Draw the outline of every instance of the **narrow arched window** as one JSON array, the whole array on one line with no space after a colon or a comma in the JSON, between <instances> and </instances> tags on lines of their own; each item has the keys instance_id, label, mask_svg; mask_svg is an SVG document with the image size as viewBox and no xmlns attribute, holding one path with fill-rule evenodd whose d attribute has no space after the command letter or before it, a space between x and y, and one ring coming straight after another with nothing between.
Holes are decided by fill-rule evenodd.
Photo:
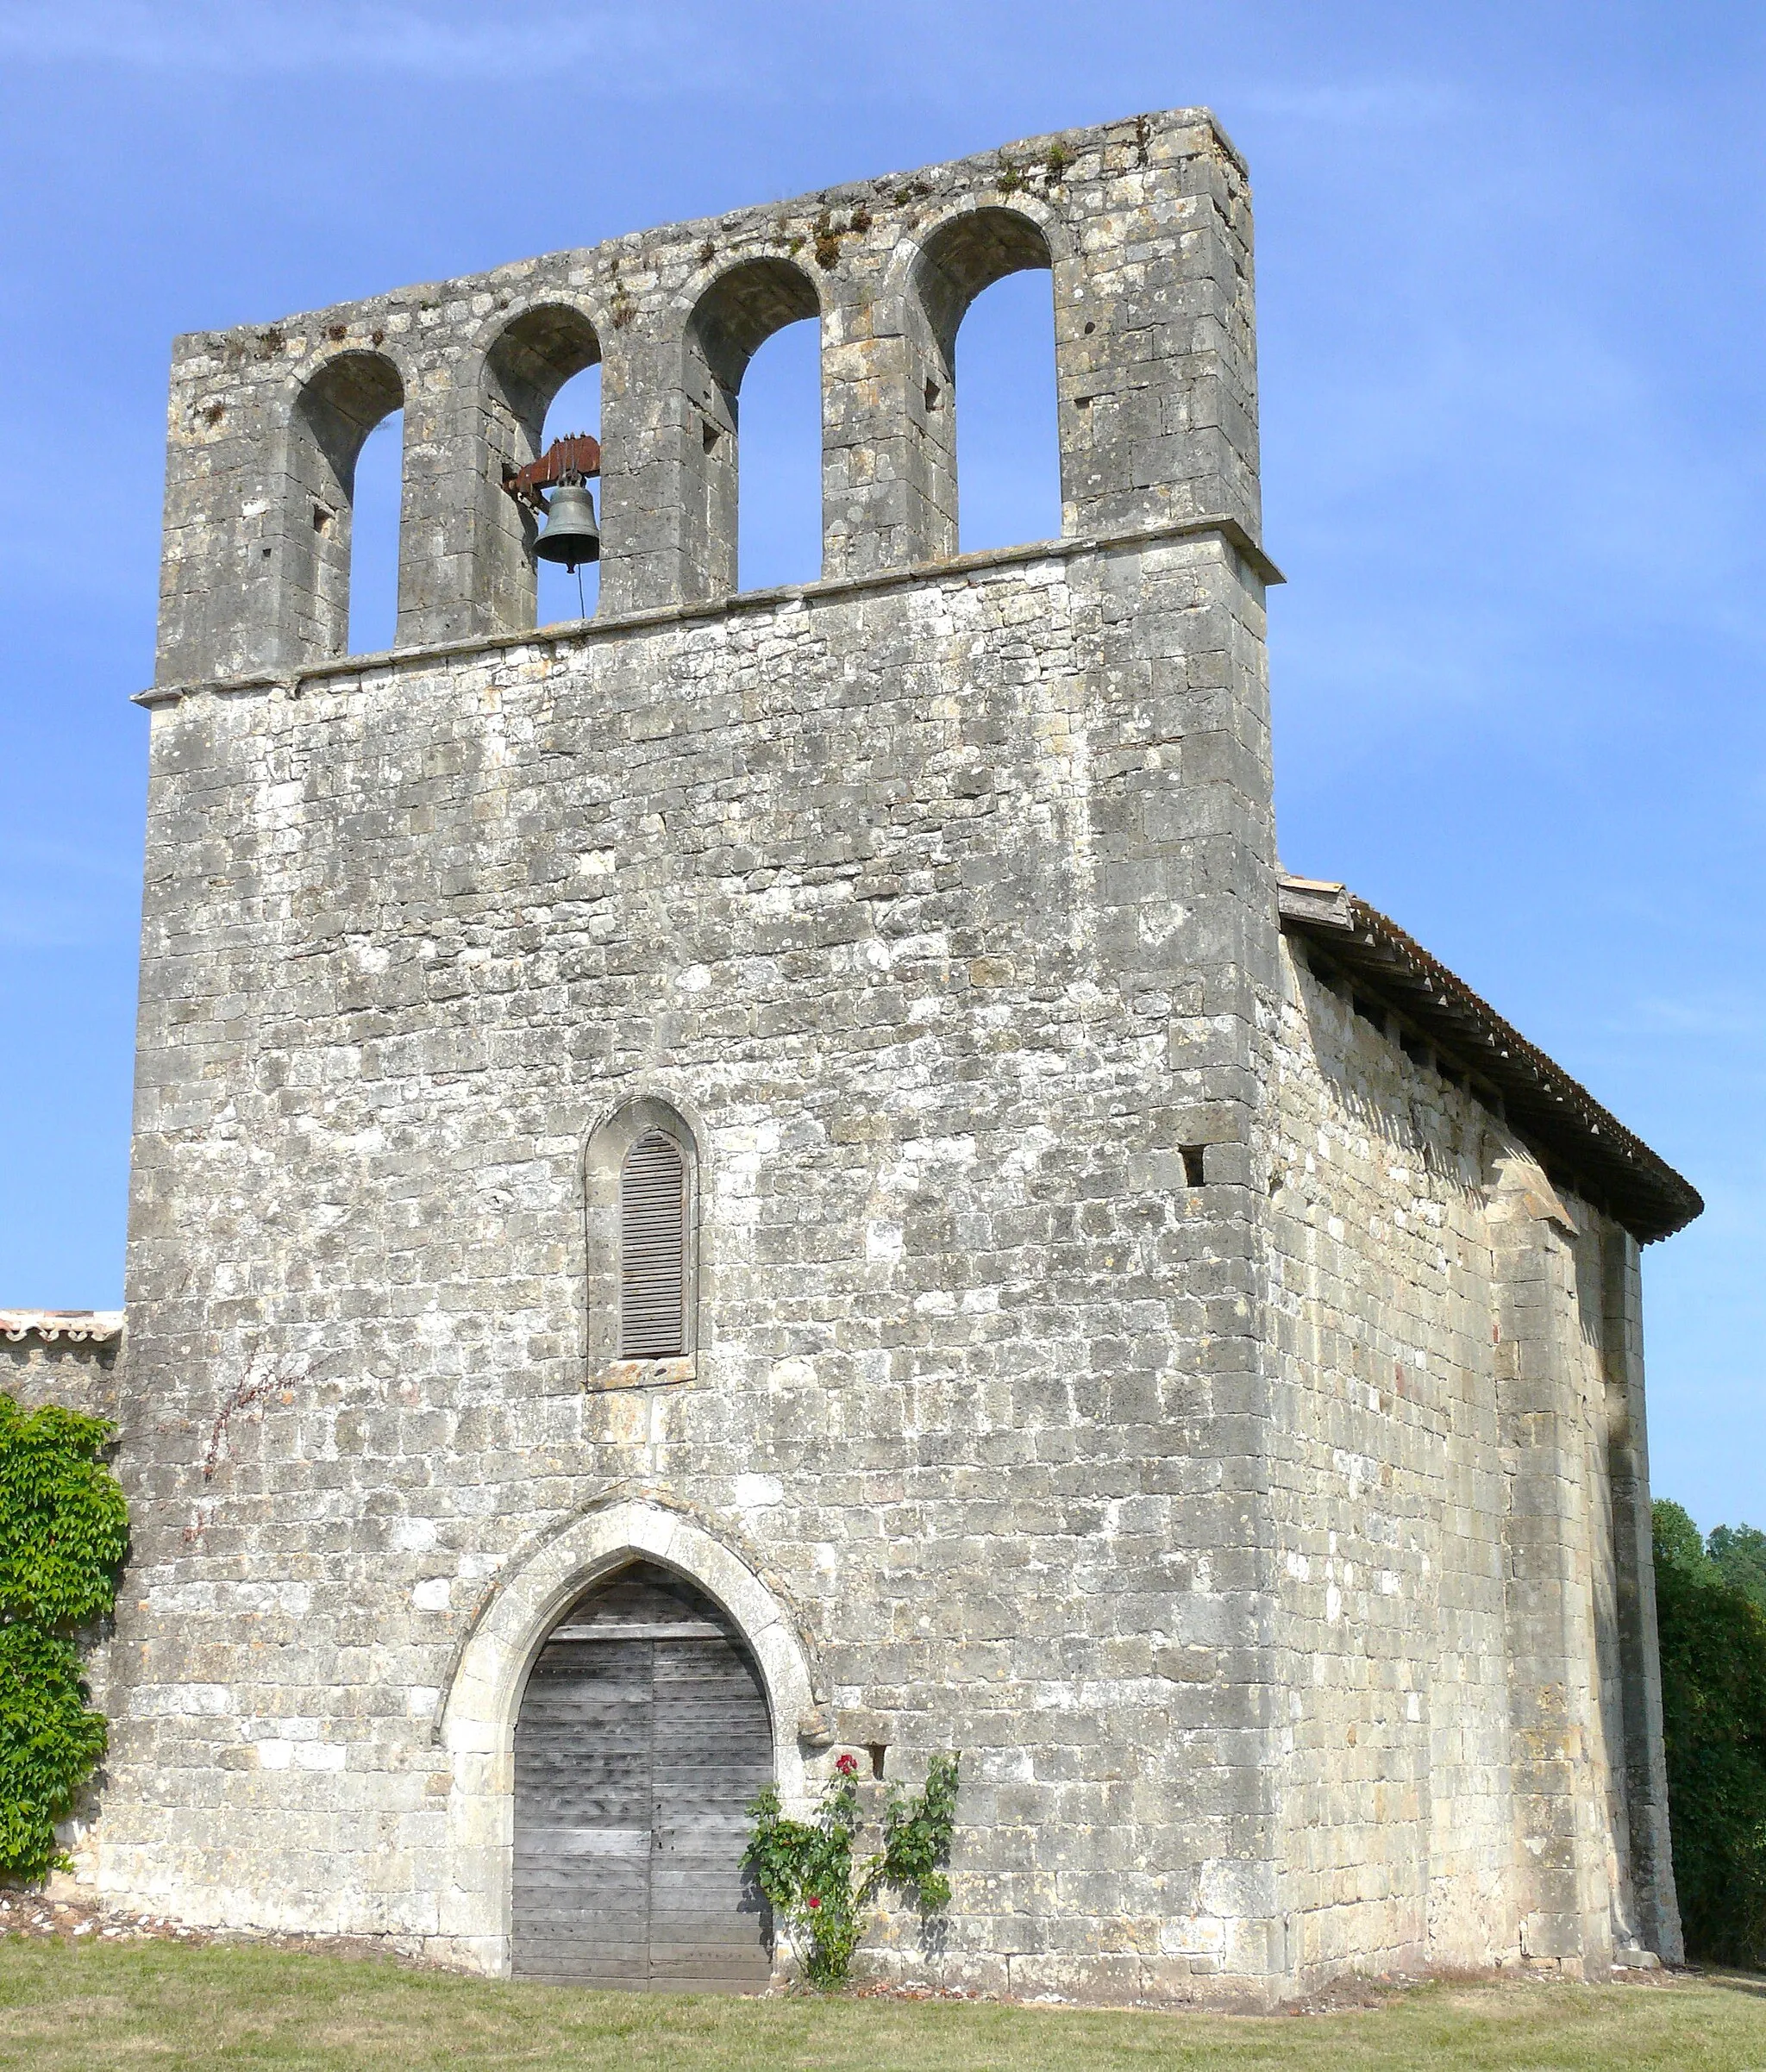
<instances>
[{"instance_id":1,"label":"narrow arched window","mask_svg":"<svg viewBox=\"0 0 1766 2072\"><path fill-rule=\"evenodd\" d=\"M542 626L594 616L599 604L600 561L598 558L571 571L557 562L537 560L537 623ZM602 366L598 361L567 379L552 400L537 443L542 453L557 439L586 433L598 440L601 419ZM597 479L589 485L598 511L605 507L601 483Z\"/></svg>"},{"instance_id":2,"label":"narrow arched window","mask_svg":"<svg viewBox=\"0 0 1766 2072\"><path fill-rule=\"evenodd\" d=\"M403 380L394 363L378 354L352 351L331 360L310 380L296 399L289 425L287 487L279 564L276 541L264 548L279 581L279 637L283 660L300 661L396 645L403 470Z\"/></svg>"},{"instance_id":3,"label":"narrow arched window","mask_svg":"<svg viewBox=\"0 0 1766 2072\"><path fill-rule=\"evenodd\" d=\"M507 324L487 352L482 369L479 410L484 437L475 601L485 628L516 630L592 614L598 600L598 560L573 573L539 561L535 554L537 516L504 491L504 476L536 460L559 435L582 432L599 436L601 347L594 324L579 309L548 303L528 310ZM598 482L591 489L598 510L604 507Z\"/></svg>"},{"instance_id":4,"label":"narrow arched window","mask_svg":"<svg viewBox=\"0 0 1766 2072\"><path fill-rule=\"evenodd\" d=\"M687 1223L687 1172L679 1145L663 1131L650 1129L633 1142L621 1166L619 1189L620 1273L618 1354L623 1360L657 1360L681 1357L686 1350Z\"/></svg>"},{"instance_id":5,"label":"narrow arched window","mask_svg":"<svg viewBox=\"0 0 1766 2072\"><path fill-rule=\"evenodd\" d=\"M703 1343L699 1311L700 1147L693 1130L676 1107L647 1094L626 1102L600 1120L588 1136L584 1155L587 1380L592 1388L669 1386L694 1380Z\"/></svg>"},{"instance_id":6,"label":"narrow arched window","mask_svg":"<svg viewBox=\"0 0 1766 2072\"><path fill-rule=\"evenodd\" d=\"M819 325L805 319L786 324L758 348L743 378L740 397L742 448L737 486L737 583L742 590L817 581L822 574L824 552L822 495L823 445Z\"/></svg>"},{"instance_id":7,"label":"narrow arched window","mask_svg":"<svg viewBox=\"0 0 1766 2072\"><path fill-rule=\"evenodd\" d=\"M1026 268L1002 279L979 293L962 318L952 357L960 548L963 554L1061 536L1061 500L1058 447L1054 311L1051 275L1046 268Z\"/></svg>"},{"instance_id":8,"label":"narrow arched window","mask_svg":"<svg viewBox=\"0 0 1766 2072\"><path fill-rule=\"evenodd\" d=\"M1062 526L1051 249L1041 227L1014 210L988 206L951 218L931 234L915 260L909 318L911 441L924 509L924 552L931 558L1058 536ZM959 330L964 361L960 429L957 404ZM963 483L959 525L959 456Z\"/></svg>"},{"instance_id":9,"label":"narrow arched window","mask_svg":"<svg viewBox=\"0 0 1766 2072\"><path fill-rule=\"evenodd\" d=\"M684 449L684 589L690 600L720 596L738 588L738 510L759 533L741 567L741 581L773 583L818 577L822 562L822 412L818 291L809 276L786 259L762 258L743 261L710 285L698 301L686 330L686 397L689 423ZM751 360L782 329L816 325L772 357L767 372L782 377L776 386L764 376L757 395L763 447L756 498L741 496L737 456L740 399Z\"/></svg>"},{"instance_id":10,"label":"narrow arched window","mask_svg":"<svg viewBox=\"0 0 1766 2072\"><path fill-rule=\"evenodd\" d=\"M403 488L404 413L396 410L377 423L364 441L355 463L349 510L349 564L348 579L348 651L354 654L388 650L397 644L398 571Z\"/></svg>"}]
</instances>

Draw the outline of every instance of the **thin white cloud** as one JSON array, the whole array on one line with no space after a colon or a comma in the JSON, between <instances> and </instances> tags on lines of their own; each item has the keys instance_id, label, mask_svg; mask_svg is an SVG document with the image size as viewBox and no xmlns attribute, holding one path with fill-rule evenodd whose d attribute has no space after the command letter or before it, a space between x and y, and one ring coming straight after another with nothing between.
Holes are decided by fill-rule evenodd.
<instances>
[{"instance_id":1,"label":"thin white cloud","mask_svg":"<svg viewBox=\"0 0 1766 2072\"><path fill-rule=\"evenodd\" d=\"M1766 1018L1760 1004L1741 997L1694 996L1647 998L1638 1001L1625 1021L1608 1023L1609 1030L1627 1036L1647 1033L1700 1037L1738 1037L1757 1042Z\"/></svg>"},{"instance_id":2,"label":"thin white cloud","mask_svg":"<svg viewBox=\"0 0 1766 2072\"><path fill-rule=\"evenodd\" d=\"M707 9L594 5L592 0L512 9L443 4L373 4L366 0L314 0L299 6L134 0L90 0L55 5L48 0L0 0L0 54L26 63L107 66L138 72L271 76L331 71L448 81L521 82L530 97L506 116L523 121L551 104L592 119L595 102L677 78L689 64L726 63L717 16Z\"/></svg>"},{"instance_id":3,"label":"thin white cloud","mask_svg":"<svg viewBox=\"0 0 1766 2072\"><path fill-rule=\"evenodd\" d=\"M0 836L0 948L95 948L131 941L139 924L140 854L132 840L106 848L98 838L82 843L11 829Z\"/></svg>"},{"instance_id":4,"label":"thin white cloud","mask_svg":"<svg viewBox=\"0 0 1766 2072\"><path fill-rule=\"evenodd\" d=\"M0 842L0 869L12 874L37 869L63 883L69 876L84 876L128 886L133 890L139 882L141 864L132 842L122 850L113 851L91 842L82 843L20 833ZM64 773L69 784L78 781L76 771Z\"/></svg>"},{"instance_id":5,"label":"thin white cloud","mask_svg":"<svg viewBox=\"0 0 1766 2072\"><path fill-rule=\"evenodd\" d=\"M1467 110L1466 96L1440 81L1395 78L1337 84L1244 85L1232 96L1232 106L1262 116L1339 126L1378 123L1393 127L1431 123Z\"/></svg>"},{"instance_id":6,"label":"thin white cloud","mask_svg":"<svg viewBox=\"0 0 1766 2072\"><path fill-rule=\"evenodd\" d=\"M102 904L80 902L27 891L0 897L0 948L45 950L113 950L133 942L139 929L138 904L120 898Z\"/></svg>"}]
</instances>

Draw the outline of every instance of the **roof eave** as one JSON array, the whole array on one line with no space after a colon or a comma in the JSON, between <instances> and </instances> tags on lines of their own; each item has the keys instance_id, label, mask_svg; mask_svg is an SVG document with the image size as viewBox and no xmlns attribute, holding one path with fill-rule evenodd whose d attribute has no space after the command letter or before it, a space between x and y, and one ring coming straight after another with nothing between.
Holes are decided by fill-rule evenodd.
<instances>
[{"instance_id":1,"label":"roof eave","mask_svg":"<svg viewBox=\"0 0 1766 2072\"><path fill-rule=\"evenodd\" d=\"M0 1309L0 1338L16 1344L32 1337L50 1344L64 1340L72 1343L105 1343L121 1336L124 1323L123 1311L66 1311L29 1309Z\"/></svg>"},{"instance_id":2,"label":"roof eave","mask_svg":"<svg viewBox=\"0 0 1766 2072\"><path fill-rule=\"evenodd\" d=\"M1279 910L1283 931L1315 942L1338 964L1492 1086L1501 1097L1505 1118L1522 1139L1568 1167L1574 1184L1645 1244L1671 1235L1698 1217L1705 1205L1697 1191L1581 1086L1394 923L1337 883L1284 876L1279 880Z\"/></svg>"}]
</instances>

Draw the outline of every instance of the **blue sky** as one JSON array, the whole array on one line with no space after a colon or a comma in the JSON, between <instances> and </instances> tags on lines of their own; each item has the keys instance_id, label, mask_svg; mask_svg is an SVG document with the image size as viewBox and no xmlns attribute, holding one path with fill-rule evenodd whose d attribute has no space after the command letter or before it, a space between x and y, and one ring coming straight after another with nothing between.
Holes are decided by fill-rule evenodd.
<instances>
[{"instance_id":1,"label":"blue sky","mask_svg":"<svg viewBox=\"0 0 1766 2072\"><path fill-rule=\"evenodd\" d=\"M1280 828L1289 867L1346 880L1426 942L1702 1188L1706 1218L1644 1258L1655 1483L1704 1523L1766 1518L1766 1124L1763 505L1766 10L1739 5L1288 5L893 0L888 8L771 5L100 3L0 0L0 1302L109 1305L120 1299L146 722L126 698L150 679L167 353L174 332L254 320L1161 106L1210 103L1249 159L1257 210L1267 544L1291 579L1271 609ZM965 391L993 395L963 418L966 543L1047 533L1045 312L1030 279L992 291L963 331ZM769 345L744 392L744 580L808 573L814 458L804 414L814 340L799 329ZM370 634L373 528L366 511L362 602Z\"/></svg>"}]
</instances>

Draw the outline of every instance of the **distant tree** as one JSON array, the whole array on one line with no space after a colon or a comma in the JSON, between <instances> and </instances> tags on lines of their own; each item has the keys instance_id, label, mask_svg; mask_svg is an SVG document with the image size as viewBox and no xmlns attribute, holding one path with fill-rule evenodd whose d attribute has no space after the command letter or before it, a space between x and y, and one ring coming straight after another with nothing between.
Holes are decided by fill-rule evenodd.
<instances>
[{"instance_id":1,"label":"distant tree","mask_svg":"<svg viewBox=\"0 0 1766 2072\"><path fill-rule=\"evenodd\" d=\"M1669 1499L1657 1499L1651 1507L1655 1558L1658 1568L1664 1560L1673 1562L1691 1575L1706 1576L1711 1566L1700 1528L1683 1507Z\"/></svg>"},{"instance_id":2,"label":"distant tree","mask_svg":"<svg viewBox=\"0 0 1766 2072\"><path fill-rule=\"evenodd\" d=\"M1688 1952L1708 1961L1749 1966L1766 1965L1766 1612L1725 1573L1681 1506L1663 1500L1654 1506L1655 1563L1663 1683L1663 1720L1675 1879Z\"/></svg>"},{"instance_id":3,"label":"distant tree","mask_svg":"<svg viewBox=\"0 0 1766 2072\"><path fill-rule=\"evenodd\" d=\"M1731 1586L1742 1591L1761 1610L1766 1612L1766 1532L1746 1524L1734 1527L1720 1524L1711 1532L1707 1543L1708 1555Z\"/></svg>"}]
</instances>

